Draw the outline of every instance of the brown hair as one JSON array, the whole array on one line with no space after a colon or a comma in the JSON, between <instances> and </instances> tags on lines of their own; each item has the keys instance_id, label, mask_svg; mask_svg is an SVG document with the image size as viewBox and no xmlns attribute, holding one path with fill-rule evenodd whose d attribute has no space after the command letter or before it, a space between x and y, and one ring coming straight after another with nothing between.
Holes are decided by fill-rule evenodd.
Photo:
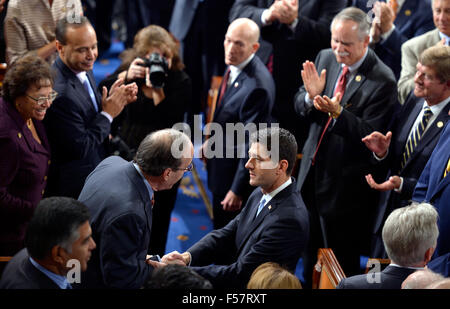
<instances>
[{"instance_id":1,"label":"brown hair","mask_svg":"<svg viewBox=\"0 0 450 309\"><path fill-rule=\"evenodd\" d=\"M48 63L36 55L30 54L16 60L8 70L3 81L2 94L5 100L13 104L17 98L25 94L31 85L37 85L46 80L50 81L50 83L53 87L53 73Z\"/></svg>"},{"instance_id":2,"label":"brown hair","mask_svg":"<svg viewBox=\"0 0 450 309\"><path fill-rule=\"evenodd\" d=\"M250 279L247 285L247 289L302 289L301 283L297 277L286 269L282 267L278 264L273 262L267 262L260 265L256 268L252 274Z\"/></svg>"},{"instance_id":3,"label":"brown hair","mask_svg":"<svg viewBox=\"0 0 450 309\"><path fill-rule=\"evenodd\" d=\"M122 61L122 65L120 66L119 71L128 68L132 61L137 57L145 57L151 48L158 48L162 49L163 53L166 53L172 57L172 65L171 70L177 71L183 69L184 65L179 54L179 46L172 35L162 27L155 25L150 25L138 31L134 38L133 48L125 50L119 57Z\"/></svg>"},{"instance_id":4,"label":"brown hair","mask_svg":"<svg viewBox=\"0 0 450 309\"><path fill-rule=\"evenodd\" d=\"M419 61L422 65L430 67L434 70L437 76L441 82L445 82L450 81L450 46L433 46L423 51L419 58Z\"/></svg>"}]
</instances>

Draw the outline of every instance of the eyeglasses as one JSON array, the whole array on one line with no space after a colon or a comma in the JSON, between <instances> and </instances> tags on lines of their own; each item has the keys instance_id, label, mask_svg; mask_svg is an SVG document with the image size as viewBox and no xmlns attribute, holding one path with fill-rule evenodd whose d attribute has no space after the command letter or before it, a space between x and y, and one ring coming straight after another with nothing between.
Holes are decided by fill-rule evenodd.
<instances>
[{"instance_id":1,"label":"eyeglasses","mask_svg":"<svg viewBox=\"0 0 450 309\"><path fill-rule=\"evenodd\" d=\"M47 103L47 101L53 102L58 94L56 91L52 91L48 97L43 97L35 98L27 94L26 95L26 96L35 101L36 101L39 106L41 106Z\"/></svg>"},{"instance_id":2,"label":"eyeglasses","mask_svg":"<svg viewBox=\"0 0 450 309\"><path fill-rule=\"evenodd\" d=\"M193 170L193 163L190 163L186 168L176 169L176 170L191 171Z\"/></svg>"}]
</instances>

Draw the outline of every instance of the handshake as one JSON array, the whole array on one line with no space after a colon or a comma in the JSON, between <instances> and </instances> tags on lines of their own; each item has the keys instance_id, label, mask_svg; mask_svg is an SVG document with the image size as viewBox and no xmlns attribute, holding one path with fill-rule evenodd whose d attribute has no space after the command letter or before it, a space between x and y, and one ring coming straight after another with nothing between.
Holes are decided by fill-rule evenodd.
<instances>
[{"instance_id":1,"label":"handshake","mask_svg":"<svg viewBox=\"0 0 450 309\"><path fill-rule=\"evenodd\" d=\"M189 252L185 252L181 254L177 251L172 252L165 255L161 258L158 256L147 255L146 262L148 264L154 267L154 268L158 268L163 267L169 264L177 264L185 266L189 265L191 261L191 256Z\"/></svg>"}]
</instances>

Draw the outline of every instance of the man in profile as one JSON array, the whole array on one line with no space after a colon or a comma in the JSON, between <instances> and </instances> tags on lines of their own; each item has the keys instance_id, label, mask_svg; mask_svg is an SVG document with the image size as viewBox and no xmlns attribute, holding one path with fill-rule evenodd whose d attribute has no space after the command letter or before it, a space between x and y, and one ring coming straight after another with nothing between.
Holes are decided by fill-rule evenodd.
<instances>
[{"instance_id":1,"label":"man in profile","mask_svg":"<svg viewBox=\"0 0 450 309\"><path fill-rule=\"evenodd\" d=\"M141 143L133 161L127 161L118 156L111 156L102 161L88 177L78 199L87 205L92 215L91 220L93 234L98 244L99 249L94 252L89 268L81 282L81 288L121 288L136 289L141 287L148 280L157 261L153 265L148 254L152 222L153 191L167 190L180 180L184 173L192 169L193 146L189 138L185 134L173 129L166 129L150 133Z\"/></svg>"},{"instance_id":2,"label":"man in profile","mask_svg":"<svg viewBox=\"0 0 450 309\"><path fill-rule=\"evenodd\" d=\"M87 270L87 264L96 245L93 239L89 219L89 213L87 207L79 201L66 197L50 197L40 201L27 228L25 242L26 247L17 253L7 265L0 281L0 289L72 289L69 277L79 281L80 275L77 271L83 272ZM71 269L74 265L73 278L71 275Z\"/></svg>"}]
</instances>

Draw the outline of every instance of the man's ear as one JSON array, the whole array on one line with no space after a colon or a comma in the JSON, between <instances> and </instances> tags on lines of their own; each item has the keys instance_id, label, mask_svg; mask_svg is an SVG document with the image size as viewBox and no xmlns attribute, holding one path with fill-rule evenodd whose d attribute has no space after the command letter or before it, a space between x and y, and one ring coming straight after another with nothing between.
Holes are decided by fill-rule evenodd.
<instances>
[{"instance_id":1,"label":"man's ear","mask_svg":"<svg viewBox=\"0 0 450 309\"><path fill-rule=\"evenodd\" d=\"M285 173L286 173L286 169L287 171L289 165L287 160L284 159L280 161L280 165L279 165L281 170Z\"/></svg>"},{"instance_id":2,"label":"man's ear","mask_svg":"<svg viewBox=\"0 0 450 309\"><path fill-rule=\"evenodd\" d=\"M424 256L425 261L425 265L430 261L434 253L435 249L436 248L431 247L430 249L429 247L425 253L425 258Z\"/></svg>"},{"instance_id":3,"label":"man's ear","mask_svg":"<svg viewBox=\"0 0 450 309\"><path fill-rule=\"evenodd\" d=\"M64 45L60 43L57 39L56 41L56 48L58 52L60 55L64 53L63 48L64 50Z\"/></svg>"},{"instance_id":4,"label":"man's ear","mask_svg":"<svg viewBox=\"0 0 450 309\"><path fill-rule=\"evenodd\" d=\"M163 174L162 175L164 180L167 181L169 179L170 175L170 173L173 171L169 168L166 168L163 172Z\"/></svg>"},{"instance_id":5,"label":"man's ear","mask_svg":"<svg viewBox=\"0 0 450 309\"><path fill-rule=\"evenodd\" d=\"M63 252L64 249L60 246L59 245L55 245L51 250L51 260L56 263L60 265L61 265L65 264L63 255L65 252L65 251Z\"/></svg>"},{"instance_id":6,"label":"man's ear","mask_svg":"<svg viewBox=\"0 0 450 309\"><path fill-rule=\"evenodd\" d=\"M253 53L256 53L260 46L260 43L258 42L254 43L253 43L252 47L253 51Z\"/></svg>"}]
</instances>

